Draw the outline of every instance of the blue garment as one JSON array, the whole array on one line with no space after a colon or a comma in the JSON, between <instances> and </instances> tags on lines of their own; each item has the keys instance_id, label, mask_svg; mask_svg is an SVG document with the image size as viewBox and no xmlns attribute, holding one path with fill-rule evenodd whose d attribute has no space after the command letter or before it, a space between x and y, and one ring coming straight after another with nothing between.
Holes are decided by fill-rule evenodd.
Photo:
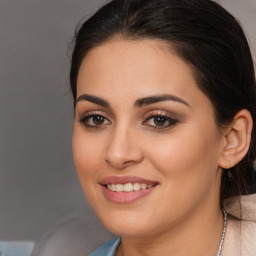
<instances>
[{"instance_id":1,"label":"blue garment","mask_svg":"<svg viewBox=\"0 0 256 256\"><path fill-rule=\"evenodd\" d=\"M33 248L34 244L34 242L24 241L0 241L0 256L29 256Z\"/></svg>"},{"instance_id":2,"label":"blue garment","mask_svg":"<svg viewBox=\"0 0 256 256\"><path fill-rule=\"evenodd\" d=\"M120 237L115 237L115 238L109 241L98 248L91 254L89 255L92 256L114 256L118 246L119 246L120 242Z\"/></svg>"}]
</instances>

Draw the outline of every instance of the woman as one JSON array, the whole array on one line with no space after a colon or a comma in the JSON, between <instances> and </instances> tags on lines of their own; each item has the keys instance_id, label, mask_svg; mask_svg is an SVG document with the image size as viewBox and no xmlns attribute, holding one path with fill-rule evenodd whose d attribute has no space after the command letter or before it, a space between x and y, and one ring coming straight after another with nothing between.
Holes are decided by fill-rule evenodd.
<instances>
[{"instance_id":1,"label":"woman","mask_svg":"<svg viewBox=\"0 0 256 256\"><path fill-rule=\"evenodd\" d=\"M75 164L83 190L94 211L102 222L117 238L99 248L91 255L133 255L256 255L256 250L253 240L255 236L255 215L252 211L254 195L242 196L252 192L253 178L253 162L255 158L255 129L253 125L256 116L255 101L256 97L255 78L252 57L244 34L238 22L226 11L215 2L208 0L113 0L108 3L82 25L76 34L70 73L71 88L74 97L75 115L73 139L73 151Z\"/></svg>"}]
</instances>

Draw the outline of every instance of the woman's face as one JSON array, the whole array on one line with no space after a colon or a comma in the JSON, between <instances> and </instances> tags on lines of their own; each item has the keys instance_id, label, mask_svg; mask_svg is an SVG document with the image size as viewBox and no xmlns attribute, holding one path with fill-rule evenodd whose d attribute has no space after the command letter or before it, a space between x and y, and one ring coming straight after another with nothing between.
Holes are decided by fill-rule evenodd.
<instances>
[{"instance_id":1,"label":"woman's face","mask_svg":"<svg viewBox=\"0 0 256 256\"><path fill-rule=\"evenodd\" d=\"M222 137L218 132L215 124L213 106L206 96L199 89L193 76L191 68L161 42L156 40L140 40L136 41L122 40L115 40L94 48L85 57L80 68L77 83L77 100L73 139L73 148L74 160L82 187L89 202L96 213L105 226L114 233L122 235L133 236L156 234L172 228L198 213L205 213L219 207L219 196L221 169L218 165L222 144Z\"/></svg>"}]
</instances>

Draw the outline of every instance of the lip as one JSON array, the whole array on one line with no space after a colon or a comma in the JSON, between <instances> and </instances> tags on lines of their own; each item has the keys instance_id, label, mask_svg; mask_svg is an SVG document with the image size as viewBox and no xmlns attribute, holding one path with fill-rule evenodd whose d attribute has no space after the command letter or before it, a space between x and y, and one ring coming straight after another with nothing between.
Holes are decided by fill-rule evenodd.
<instances>
[{"instance_id":1,"label":"lip","mask_svg":"<svg viewBox=\"0 0 256 256\"><path fill-rule=\"evenodd\" d=\"M110 176L106 177L101 180L100 179L100 184L106 186L104 185L111 184L118 184L135 183L144 183L148 185L149 184L158 184L159 182L151 180L149 180L134 176Z\"/></svg>"},{"instance_id":2,"label":"lip","mask_svg":"<svg viewBox=\"0 0 256 256\"><path fill-rule=\"evenodd\" d=\"M110 176L102 179L100 182L101 188L102 186L103 193L107 200L111 201L111 202L123 204L126 203L131 203L148 195L154 191L159 183L155 181L149 180L134 176ZM109 184L125 184L127 183L143 183L148 185L149 184L154 184L154 186L150 188L146 189L142 189L138 191L124 192L115 192L108 189L106 185Z\"/></svg>"}]
</instances>

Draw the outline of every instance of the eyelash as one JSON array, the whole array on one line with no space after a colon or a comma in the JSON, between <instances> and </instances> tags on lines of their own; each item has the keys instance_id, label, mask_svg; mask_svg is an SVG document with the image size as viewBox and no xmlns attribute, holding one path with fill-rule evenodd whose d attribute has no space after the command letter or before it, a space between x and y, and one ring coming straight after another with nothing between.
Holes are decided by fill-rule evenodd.
<instances>
[{"instance_id":1,"label":"eyelash","mask_svg":"<svg viewBox=\"0 0 256 256\"><path fill-rule=\"evenodd\" d=\"M97 117L99 118L103 118L105 123L106 119L109 123L110 122L107 118L102 115L98 114L94 113L96 114L89 114L81 118L79 121L81 123L87 128L97 129L104 125L107 125L105 124L98 124L100 125L94 124L95 125L88 124L88 121L91 121L89 120Z\"/></svg>"},{"instance_id":2,"label":"eyelash","mask_svg":"<svg viewBox=\"0 0 256 256\"><path fill-rule=\"evenodd\" d=\"M145 122L149 121L150 120L156 121L156 118L160 118L164 120L164 121L170 123L166 126L167 125L159 126L149 125L149 126L154 128L155 129L167 129L171 127L172 126L176 125L178 122L179 121L175 119L168 116L164 114L160 114L161 113L157 114L150 114L150 116L146 118L146 120L142 123L145 124Z\"/></svg>"},{"instance_id":3,"label":"eyelash","mask_svg":"<svg viewBox=\"0 0 256 256\"><path fill-rule=\"evenodd\" d=\"M151 120L156 121L156 118L161 118L162 120L162 121L170 123L167 125L159 125L161 126L153 125L147 125L155 129L167 129L172 126L176 125L178 122L178 120L172 118L166 115L162 114L158 113L160 114L150 114L150 116L146 118L146 120L142 123L143 125L147 122ZM92 125L87 123L90 121L90 118L93 122L93 118L102 118L104 119L103 122L109 122L111 125L111 123L107 118L102 115L96 113L94 114L89 114L81 118L79 121L81 123L87 128L98 129L102 127L102 126L109 125L109 124L96 124Z\"/></svg>"}]
</instances>

